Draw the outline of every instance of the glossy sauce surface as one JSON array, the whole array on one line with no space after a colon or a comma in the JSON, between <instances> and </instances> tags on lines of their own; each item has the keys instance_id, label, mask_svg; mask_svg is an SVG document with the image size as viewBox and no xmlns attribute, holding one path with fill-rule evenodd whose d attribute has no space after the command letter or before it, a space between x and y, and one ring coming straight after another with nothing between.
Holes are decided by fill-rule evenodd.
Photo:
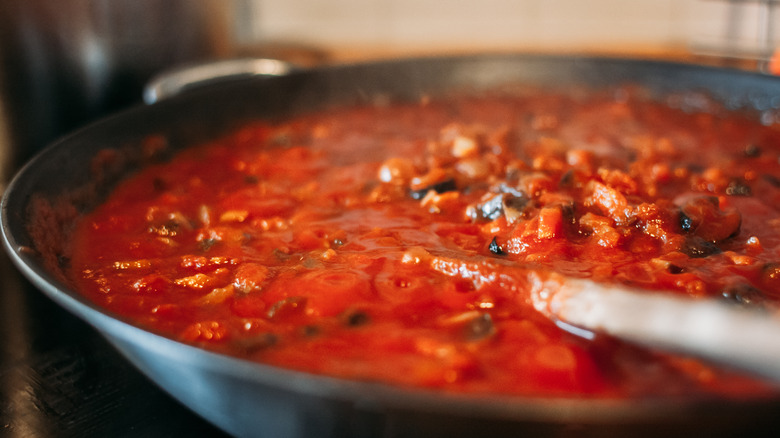
<instances>
[{"instance_id":1,"label":"glossy sauce surface","mask_svg":"<svg viewBox=\"0 0 780 438\"><path fill-rule=\"evenodd\" d=\"M335 109L275 122L257 122L219 141L182 152L171 161L150 166L119 186L105 203L81 220L73 238L72 272L84 294L101 305L147 329L215 351L298 370L347 378L467 393L543 396L632 397L710 394L745 396L773 393L766 385L690 359L648 351L605 338L581 339L564 332L533 309L528 297L528 272L549 272L682 294L720 299L774 313L780 296L780 131L742 115L728 113L705 100L690 108L682 96L651 103L637 89L621 88L603 94L524 92Z\"/></svg>"}]
</instances>

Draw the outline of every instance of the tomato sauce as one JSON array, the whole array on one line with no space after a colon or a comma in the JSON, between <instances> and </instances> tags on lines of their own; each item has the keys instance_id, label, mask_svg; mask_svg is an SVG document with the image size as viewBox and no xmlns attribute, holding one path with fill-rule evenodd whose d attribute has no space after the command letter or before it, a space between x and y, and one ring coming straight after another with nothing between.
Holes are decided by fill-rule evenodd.
<instances>
[{"instance_id":1,"label":"tomato sauce","mask_svg":"<svg viewBox=\"0 0 780 438\"><path fill-rule=\"evenodd\" d=\"M134 324L175 339L221 353L311 373L462 393L558 397L637 397L699 395L753 396L773 391L761 383L693 359L642 349L600 335L588 340L566 333L532 308L527 273L539 271L642 287L650 293L674 293L715 299L774 312L780 295L780 130L742 114L730 113L709 102L690 109L682 97L653 101L628 86L603 93L555 93L528 91L338 108L276 121L259 121L215 142L185 150L168 162L148 166L119 186L105 203L81 219L73 238L72 273L84 295Z\"/></svg>"}]
</instances>

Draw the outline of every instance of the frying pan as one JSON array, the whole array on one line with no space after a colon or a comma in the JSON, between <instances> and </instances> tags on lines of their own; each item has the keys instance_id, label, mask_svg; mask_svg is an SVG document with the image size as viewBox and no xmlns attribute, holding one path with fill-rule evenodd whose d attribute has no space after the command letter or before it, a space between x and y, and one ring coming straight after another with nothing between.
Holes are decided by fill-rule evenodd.
<instances>
[{"instance_id":1,"label":"frying pan","mask_svg":"<svg viewBox=\"0 0 780 438\"><path fill-rule=\"evenodd\" d=\"M311 375L227 357L174 341L136 327L87 301L73 289L64 271L68 257L66 239L74 217L98 203L117 181L147 161L140 144L151 136L163 136L173 151L220 137L250 119L283 117L330 106L374 101L378 99L412 99L462 90L476 91L514 84L556 88L572 86L599 88L624 83L638 84L658 98L681 92L704 93L730 108L754 111L757 117L774 117L780 106L780 79L755 73L664 62L583 57L531 55L488 55L444 58L407 59L297 71L281 77L242 80L200 88L149 106L133 108L88 126L52 144L24 166L9 185L1 201L2 234L5 247L20 270L49 297L96 328L134 365L179 401L225 431L238 436L296 437L311 436L601 436L627 435L634 436L746 435L780 430L780 399L725 400L689 397L613 400L494 396L467 396ZM45 216L37 216L32 205L51 205ZM695 109L698 99L682 102Z\"/></svg>"}]
</instances>

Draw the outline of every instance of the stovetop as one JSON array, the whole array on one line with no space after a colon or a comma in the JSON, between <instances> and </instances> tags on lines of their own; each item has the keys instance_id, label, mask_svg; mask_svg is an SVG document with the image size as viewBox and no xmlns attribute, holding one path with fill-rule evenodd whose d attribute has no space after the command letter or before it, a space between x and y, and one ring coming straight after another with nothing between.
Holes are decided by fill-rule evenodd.
<instances>
[{"instance_id":1,"label":"stovetop","mask_svg":"<svg viewBox=\"0 0 780 438\"><path fill-rule=\"evenodd\" d=\"M5 251L0 252L0 437L172 437L177 436L200 437L219 437L225 435L185 408L157 387L136 370L93 329L52 302L23 278L11 263Z\"/></svg>"}]
</instances>

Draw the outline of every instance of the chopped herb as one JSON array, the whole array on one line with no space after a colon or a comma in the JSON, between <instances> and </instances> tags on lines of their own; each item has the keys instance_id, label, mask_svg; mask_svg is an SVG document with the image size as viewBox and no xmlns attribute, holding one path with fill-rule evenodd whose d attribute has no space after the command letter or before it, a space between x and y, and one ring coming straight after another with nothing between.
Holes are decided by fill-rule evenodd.
<instances>
[{"instance_id":1,"label":"chopped herb","mask_svg":"<svg viewBox=\"0 0 780 438\"><path fill-rule=\"evenodd\" d=\"M306 269L314 269L319 267L322 265L319 259L317 259L308 256L302 259L302 266Z\"/></svg>"},{"instance_id":2,"label":"chopped herb","mask_svg":"<svg viewBox=\"0 0 780 438\"><path fill-rule=\"evenodd\" d=\"M292 256L288 253L278 248L274 248L272 251L273 255L280 261L285 261L289 260Z\"/></svg>"}]
</instances>

